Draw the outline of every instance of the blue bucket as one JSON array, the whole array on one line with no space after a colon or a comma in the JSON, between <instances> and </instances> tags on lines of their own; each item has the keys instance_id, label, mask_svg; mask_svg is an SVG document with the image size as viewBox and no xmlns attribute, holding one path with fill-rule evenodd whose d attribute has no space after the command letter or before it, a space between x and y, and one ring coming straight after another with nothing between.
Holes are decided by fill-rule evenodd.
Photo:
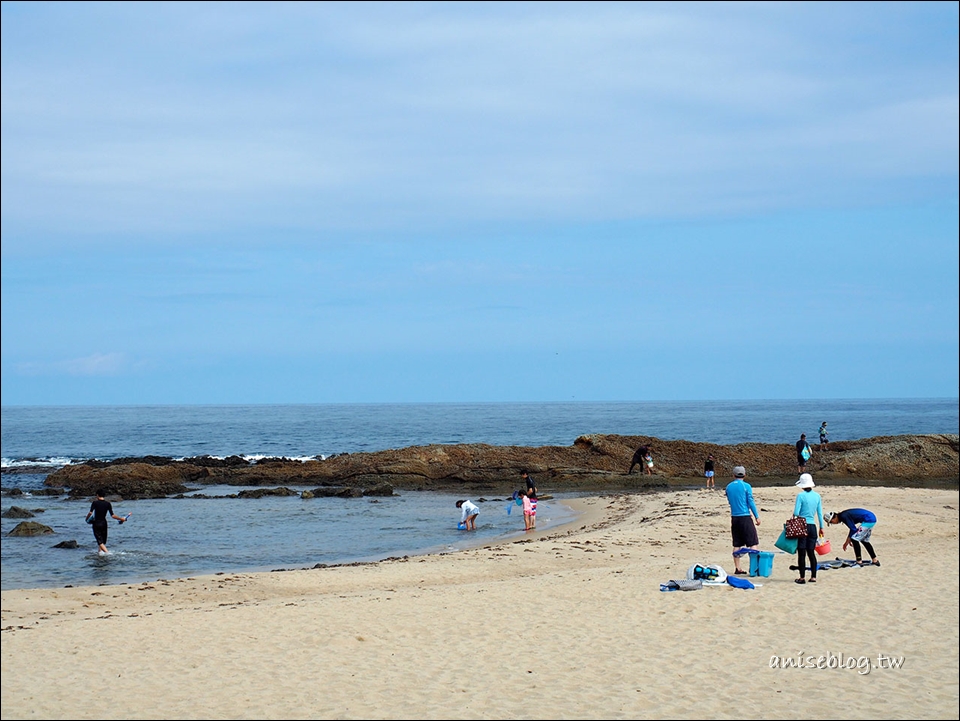
<instances>
[{"instance_id":1,"label":"blue bucket","mask_svg":"<svg viewBox=\"0 0 960 721\"><path fill-rule=\"evenodd\" d=\"M771 552L760 551L759 553L750 553L750 563L749 576L756 576L769 577L772 572L774 554Z\"/></svg>"}]
</instances>

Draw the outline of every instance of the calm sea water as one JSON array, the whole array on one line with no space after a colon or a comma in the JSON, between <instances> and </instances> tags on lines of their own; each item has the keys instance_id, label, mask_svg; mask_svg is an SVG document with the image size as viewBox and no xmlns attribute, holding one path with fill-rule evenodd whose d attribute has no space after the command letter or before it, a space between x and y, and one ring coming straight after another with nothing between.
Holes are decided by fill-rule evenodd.
<instances>
[{"instance_id":1,"label":"calm sea water","mask_svg":"<svg viewBox=\"0 0 960 721\"><path fill-rule=\"evenodd\" d=\"M2 462L5 472L2 486L30 491L41 487L46 473L22 472L85 459L152 455L187 457L195 455L302 458L437 443L486 443L500 445L571 445L579 434L610 433L729 444L749 441L793 443L802 431L814 440L821 421L828 420L832 440L912 433L959 433L957 399L654 402L644 403L565 403L80 407L2 407ZM2 518L2 589L148 581L203 573L298 568L460 548L475 542L522 534L523 518L502 499L482 501L477 534L457 531L456 495L406 492L395 498L366 499L155 499L118 503L115 510L134 513L130 523L110 526L110 556L98 557L90 528L83 522L89 503L37 496L3 497L3 512L13 505L43 511L34 519L55 529L55 536L7 538L18 520ZM538 526L547 528L573 519L573 513L559 499L540 503ZM77 539L79 550L52 549L57 542ZM227 495L240 489L205 487L205 495Z\"/></svg>"}]
</instances>

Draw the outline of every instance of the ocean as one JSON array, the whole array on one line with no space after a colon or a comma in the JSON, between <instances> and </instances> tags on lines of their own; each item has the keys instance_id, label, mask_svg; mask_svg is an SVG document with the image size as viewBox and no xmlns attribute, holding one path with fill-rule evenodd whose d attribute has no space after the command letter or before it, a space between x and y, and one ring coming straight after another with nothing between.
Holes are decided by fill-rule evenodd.
<instances>
[{"instance_id":1,"label":"ocean","mask_svg":"<svg viewBox=\"0 0 960 721\"><path fill-rule=\"evenodd\" d=\"M53 528L56 534L30 538L7 537L20 519L2 518L2 589L139 582L209 573L270 570L377 560L394 556L459 550L478 543L523 535L523 516L503 498L472 499L482 508L476 533L458 531L457 495L438 492L403 492L394 498L302 500L298 497L150 499L117 503L116 512L133 514L129 524L110 526L110 556L99 556L85 517L89 503L30 494L41 488L49 468L93 458L105 460L151 455L179 458L202 455L219 456L310 458L427 444L481 443L519 446L571 445L578 436L591 433L633 435L724 444L747 442L792 443L803 433L815 441L820 423L827 420L831 440L917 433L958 433L958 399L890 399L886 400L491 403L60 407L2 407L3 513L15 505L37 512L35 520ZM562 494L538 507L538 528L549 528L574 519ZM225 487L199 487L204 496L227 496L241 489ZM79 549L52 548L60 541L77 540ZM24 496L10 496L12 487L24 491Z\"/></svg>"}]
</instances>

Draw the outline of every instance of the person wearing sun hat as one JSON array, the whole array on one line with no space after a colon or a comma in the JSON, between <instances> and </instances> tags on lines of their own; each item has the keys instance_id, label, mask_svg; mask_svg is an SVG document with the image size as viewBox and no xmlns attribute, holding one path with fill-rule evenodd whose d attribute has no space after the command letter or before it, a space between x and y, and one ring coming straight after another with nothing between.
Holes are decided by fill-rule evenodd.
<instances>
[{"instance_id":1,"label":"person wearing sun hat","mask_svg":"<svg viewBox=\"0 0 960 721\"><path fill-rule=\"evenodd\" d=\"M795 582L799 584L805 584L806 562L809 558L811 570L810 582L815 584L817 577L817 562L815 552L816 545L818 538L823 536L824 520L821 496L812 489L816 486L810 473L802 473L795 484L800 490L796 498L793 515L805 517L807 525L807 535L799 539L797 545L799 577Z\"/></svg>"}]
</instances>

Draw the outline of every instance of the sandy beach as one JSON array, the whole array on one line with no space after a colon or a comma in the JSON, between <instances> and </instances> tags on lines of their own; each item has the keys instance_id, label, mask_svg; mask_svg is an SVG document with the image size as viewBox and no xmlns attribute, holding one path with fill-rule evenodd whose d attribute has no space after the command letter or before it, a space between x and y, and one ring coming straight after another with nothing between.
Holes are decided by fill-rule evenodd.
<instances>
[{"instance_id":1,"label":"sandy beach","mask_svg":"<svg viewBox=\"0 0 960 721\"><path fill-rule=\"evenodd\" d=\"M719 481L717 490L601 495L576 501L584 515L561 530L531 534L520 541L454 553L322 569L170 579L135 585L8 591L2 593L2 719L41 718L797 718L956 718L958 705L958 491L820 486L825 511L864 506L878 514L874 542L882 567L823 570L816 585L795 585L794 556L776 555L771 577L750 579L763 585L750 591L723 586L688 592L660 592L660 583L683 577L693 563L715 563L732 572L728 507ZM761 516L761 549L769 550L792 509L795 487L754 489ZM854 557L840 549L846 531L835 525L828 530L835 556ZM800 659L808 668L771 668L778 658Z\"/></svg>"}]
</instances>

